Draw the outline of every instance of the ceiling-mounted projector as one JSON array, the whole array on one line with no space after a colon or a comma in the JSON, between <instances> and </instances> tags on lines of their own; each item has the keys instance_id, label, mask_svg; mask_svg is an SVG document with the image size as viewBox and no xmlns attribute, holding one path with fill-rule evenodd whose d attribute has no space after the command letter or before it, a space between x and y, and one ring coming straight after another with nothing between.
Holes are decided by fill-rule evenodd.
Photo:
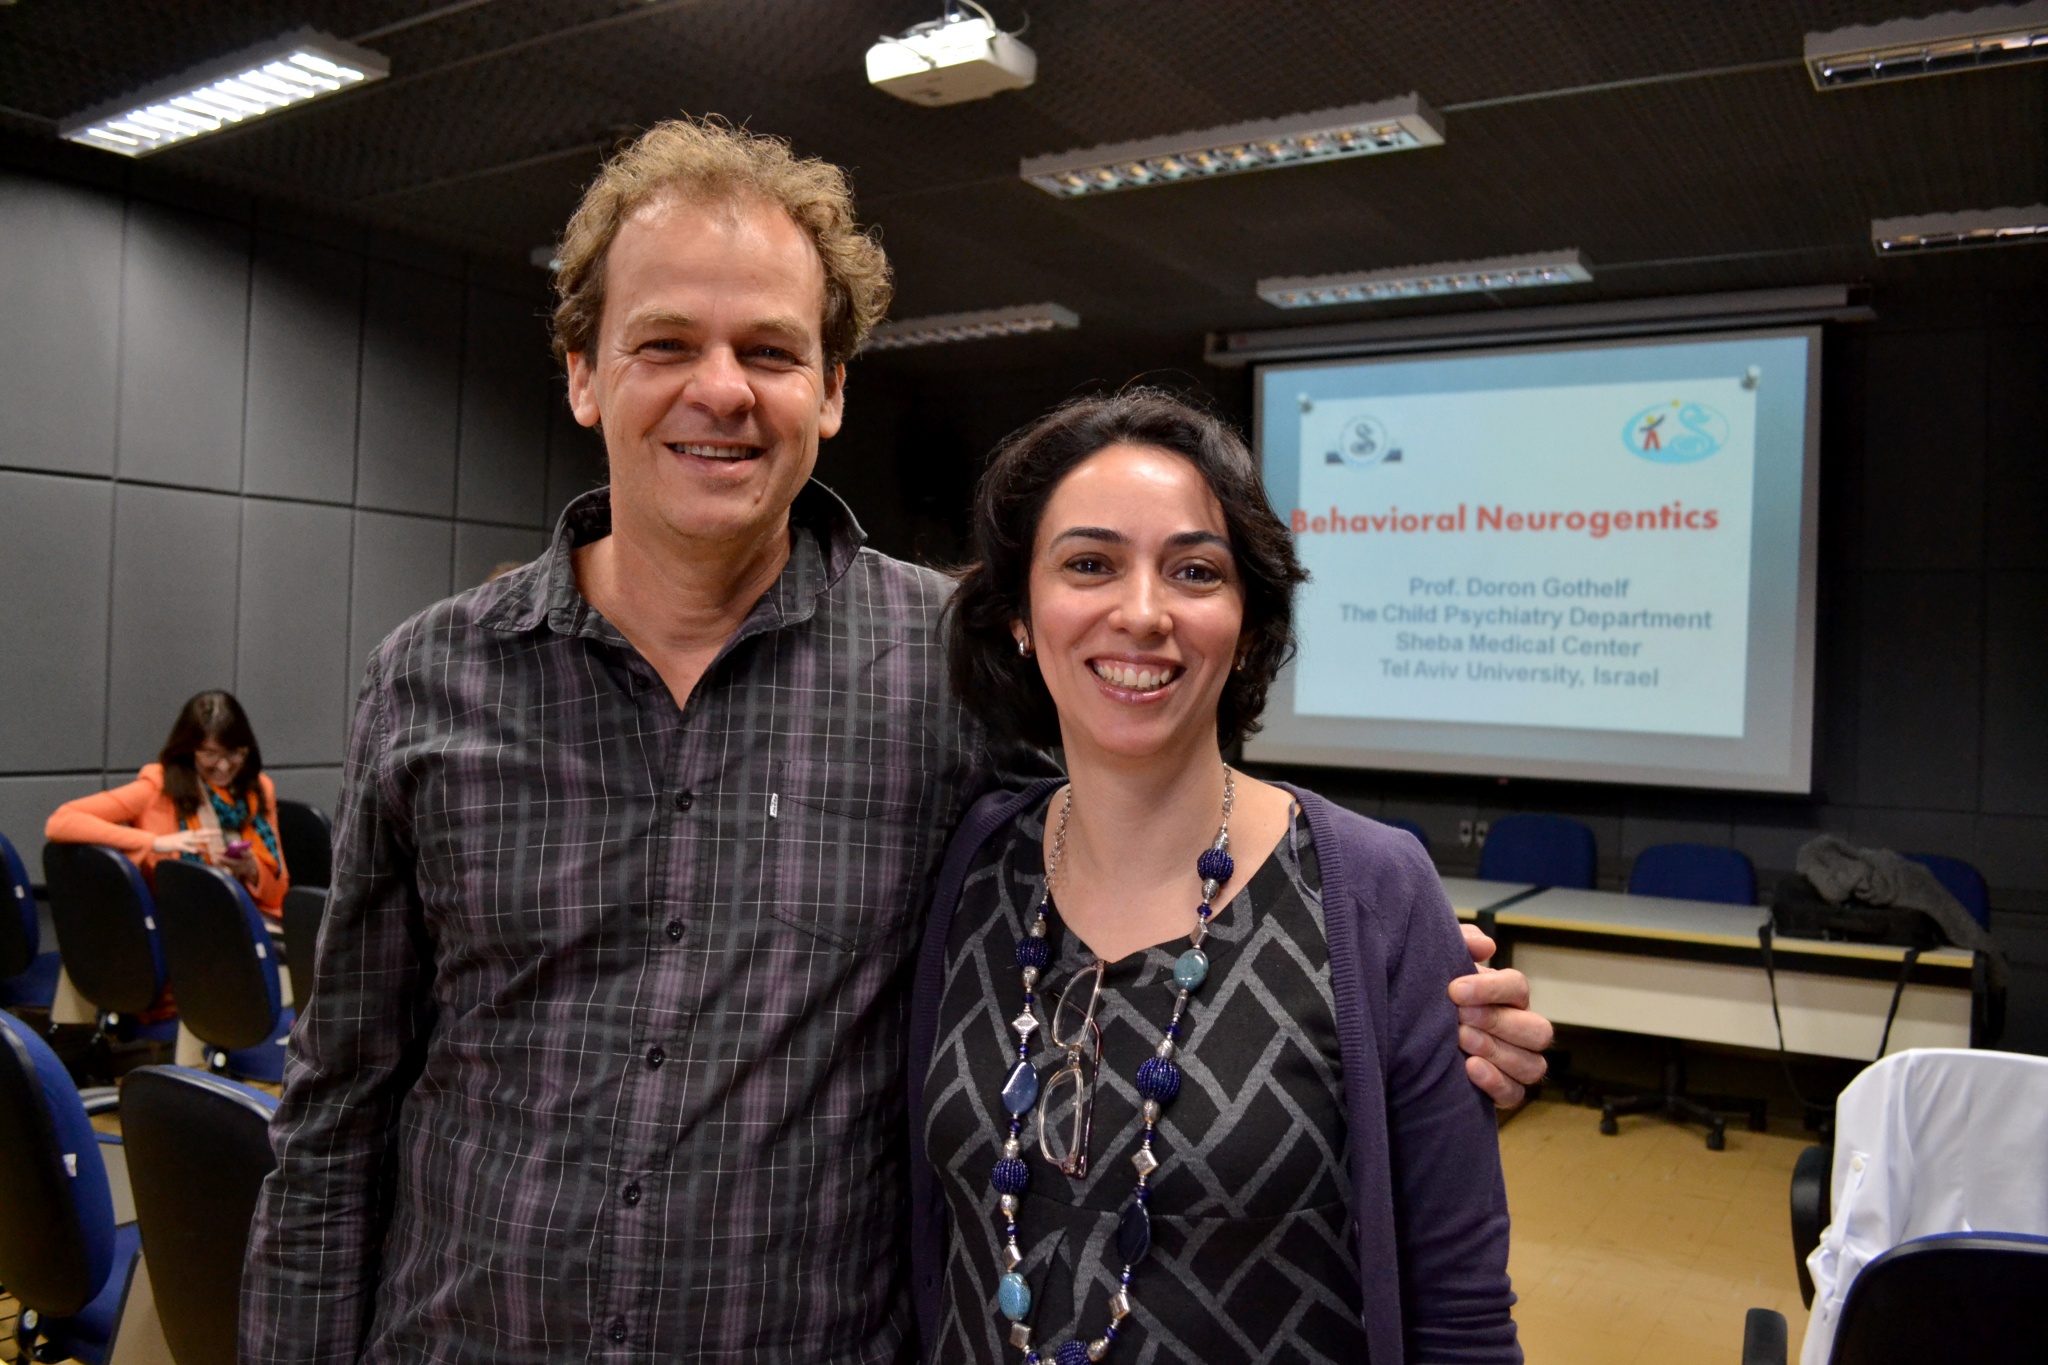
<instances>
[{"instance_id":1,"label":"ceiling-mounted projector","mask_svg":"<svg viewBox=\"0 0 2048 1365\"><path fill-rule=\"evenodd\" d=\"M1009 33L1000 30L981 5L965 0L973 16L949 1L941 18L911 27L900 36L881 38L866 54L867 76L874 87L909 102L935 107L985 98L1004 91L1028 87L1035 81L1036 59L1032 50Z\"/></svg>"}]
</instances>

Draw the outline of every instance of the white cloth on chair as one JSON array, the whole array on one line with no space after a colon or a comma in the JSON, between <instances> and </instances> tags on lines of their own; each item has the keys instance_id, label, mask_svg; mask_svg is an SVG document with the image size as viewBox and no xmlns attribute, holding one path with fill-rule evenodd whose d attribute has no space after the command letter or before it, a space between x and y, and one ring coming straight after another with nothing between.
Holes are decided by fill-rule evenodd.
<instances>
[{"instance_id":1,"label":"white cloth on chair","mask_svg":"<svg viewBox=\"0 0 2048 1365\"><path fill-rule=\"evenodd\" d=\"M1826 1365L1849 1287L1866 1264L1900 1242L1936 1233L1968 1231L2048 1234L2048 1058L1992 1051L1925 1048L1905 1050L1870 1065L1842 1092L1837 1105L1829 1223L1808 1262L1816 1293L1801 1355L1802 1365Z\"/></svg>"}]
</instances>

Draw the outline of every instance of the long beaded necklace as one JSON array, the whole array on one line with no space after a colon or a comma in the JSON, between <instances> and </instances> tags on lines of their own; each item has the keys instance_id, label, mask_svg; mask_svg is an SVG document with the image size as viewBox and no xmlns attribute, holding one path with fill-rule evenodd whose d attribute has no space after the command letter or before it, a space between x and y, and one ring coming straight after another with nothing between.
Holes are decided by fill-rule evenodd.
<instances>
[{"instance_id":1,"label":"long beaded necklace","mask_svg":"<svg viewBox=\"0 0 2048 1365\"><path fill-rule=\"evenodd\" d=\"M1104 1360L1112 1348L1122 1322L1132 1311L1131 1280L1151 1248L1150 1177L1161 1165L1153 1147L1162 1110L1179 1094L1182 1073L1174 1058L1182 1040L1184 1015L1193 992L1205 981L1210 964L1203 950L1216 891L1230 880L1235 865L1229 853L1229 822L1234 800L1234 772L1225 765L1220 829L1213 843L1196 861L1202 896L1189 946L1176 960L1172 974L1178 994L1164 1038L1134 1073L1144 1127L1131 1162L1137 1174L1131 1198L1118 1219L1114 1253L1121 1264L1119 1287L1110 1300L1110 1322L1100 1337L1086 1343L1069 1339L1050 1356L1053 1365L1086 1365ZM1030 1323L1031 1289L1019 1269L1024 1257L1018 1243L1020 1200L1030 1184L1031 1170L1021 1157L1025 1117L1039 1100L1041 1086L1030 1058L1030 1037L1041 1026L1035 1012L1037 984L1051 957L1047 936L1055 884L1074 796L1068 785L1047 863L1045 891L1027 933L1014 950L1023 985L1023 1010L1010 1022L1017 1035L1017 1061L1000 1093L1009 1128L990 1179L999 1196L999 1216L1004 1226L1003 1273L998 1286L997 1307L1009 1323L1009 1343L1022 1351L1024 1365L1043 1365L1047 1359L1033 1343ZM1086 1120L1077 1123L1077 1142L1067 1158L1086 1173ZM1078 1044L1068 1044L1068 1066L1079 1072ZM1077 1103L1091 1103L1077 1084ZM1104 964L1097 960L1097 990ZM1055 1163L1073 1174L1073 1164ZM1087 1019L1092 1026L1093 999Z\"/></svg>"}]
</instances>

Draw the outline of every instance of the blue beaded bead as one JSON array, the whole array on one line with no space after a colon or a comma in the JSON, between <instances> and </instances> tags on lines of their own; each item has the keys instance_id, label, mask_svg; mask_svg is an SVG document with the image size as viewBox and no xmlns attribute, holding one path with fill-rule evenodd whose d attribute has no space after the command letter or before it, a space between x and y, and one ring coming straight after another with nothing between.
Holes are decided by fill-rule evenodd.
<instances>
[{"instance_id":1,"label":"blue beaded bead","mask_svg":"<svg viewBox=\"0 0 2048 1365\"><path fill-rule=\"evenodd\" d=\"M1155 1056L1145 1060L1136 1071L1136 1087L1141 1097L1164 1104L1171 1102L1177 1095L1181 1081L1180 1070L1174 1062L1168 1059Z\"/></svg>"},{"instance_id":2,"label":"blue beaded bead","mask_svg":"<svg viewBox=\"0 0 2048 1365\"><path fill-rule=\"evenodd\" d=\"M1012 1321L1020 1321L1029 1313L1032 1297L1028 1284L1022 1276L1013 1272L1002 1276L998 1286L998 1305L1003 1314Z\"/></svg>"},{"instance_id":3,"label":"blue beaded bead","mask_svg":"<svg viewBox=\"0 0 2048 1365\"><path fill-rule=\"evenodd\" d=\"M1055 1365L1089 1365L1086 1345L1076 1340L1070 1340L1060 1346L1054 1356Z\"/></svg>"},{"instance_id":4,"label":"blue beaded bead","mask_svg":"<svg viewBox=\"0 0 2048 1365\"><path fill-rule=\"evenodd\" d=\"M1015 953L1016 961L1019 968L1045 968L1050 959L1049 943L1045 938L1026 936L1018 941Z\"/></svg>"},{"instance_id":5,"label":"blue beaded bead","mask_svg":"<svg viewBox=\"0 0 2048 1365\"><path fill-rule=\"evenodd\" d=\"M998 1194L1021 1195L1028 1189L1030 1181L1030 1169L1022 1159L1015 1157L1001 1157L996 1163L991 1174L991 1182Z\"/></svg>"},{"instance_id":6,"label":"blue beaded bead","mask_svg":"<svg viewBox=\"0 0 2048 1365\"><path fill-rule=\"evenodd\" d=\"M1175 963L1173 971L1174 980L1179 987L1191 991L1200 987L1206 979L1210 965L1205 954L1198 949L1189 949L1181 954Z\"/></svg>"},{"instance_id":7,"label":"blue beaded bead","mask_svg":"<svg viewBox=\"0 0 2048 1365\"><path fill-rule=\"evenodd\" d=\"M1198 859L1198 875L1205 880L1214 880L1220 884L1229 882L1234 868L1234 863L1230 855L1221 849L1211 848L1203 852Z\"/></svg>"}]
</instances>

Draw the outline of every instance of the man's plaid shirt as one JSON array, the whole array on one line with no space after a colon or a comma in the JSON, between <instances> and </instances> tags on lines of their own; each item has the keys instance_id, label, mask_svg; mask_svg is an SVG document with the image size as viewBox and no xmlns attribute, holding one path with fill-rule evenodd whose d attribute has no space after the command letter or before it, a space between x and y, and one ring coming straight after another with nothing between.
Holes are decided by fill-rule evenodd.
<instances>
[{"instance_id":1,"label":"man's plaid shirt","mask_svg":"<svg viewBox=\"0 0 2048 1365\"><path fill-rule=\"evenodd\" d=\"M570 550L610 531L605 491L576 501L538 562L429 609L396 630L372 659L353 719L315 987L296 1032L244 1286L243 1358L251 1363L745 1360L754 1365L908 1359L904 1084L909 966L945 835L991 777L978 732L946 690L936 630L948 580L868 551L843 503L815 484L796 500L790 562L681 709L650 665L578 593Z\"/></svg>"}]
</instances>

